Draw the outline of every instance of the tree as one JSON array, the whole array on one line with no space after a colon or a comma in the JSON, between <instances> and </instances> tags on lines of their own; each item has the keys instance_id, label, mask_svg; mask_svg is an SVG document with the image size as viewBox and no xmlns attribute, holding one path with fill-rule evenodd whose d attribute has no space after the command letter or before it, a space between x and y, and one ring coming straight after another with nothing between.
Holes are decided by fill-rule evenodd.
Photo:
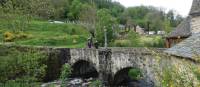
<instances>
[{"instance_id":1,"label":"tree","mask_svg":"<svg viewBox=\"0 0 200 87\"><path fill-rule=\"evenodd\" d=\"M175 21L175 14L173 13L176 13L172 10L171 10L167 13L167 17L170 21L170 25L174 27L176 26Z\"/></svg>"},{"instance_id":2,"label":"tree","mask_svg":"<svg viewBox=\"0 0 200 87\"><path fill-rule=\"evenodd\" d=\"M164 23L163 21L164 28L163 28L166 33L170 33L172 29L171 25L170 24L170 19L169 21L166 17Z\"/></svg>"},{"instance_id":3,"label":"tree","mask_svg":"<svg viewBox=\"0 0 200 87\"><path fill-rule=\"evenodd\" d=\"M176 26L182 22L183 21L183 17L181 15L177 15L175 18L176 23L175 27Z\"/></svg>"},{"instance_id":4,"label":"tree","mask_svg":"<svg viewBox=\"0 0 200 87\"><path fill-rule=\"evenodd\" d=\"M70 2L72 1L68 0L51 0L50 4L51 3L52 4L54 11L54 13L53 18L56 19L61 19L66 18L67 14L69 10Z\"/></svg>"},{"instance_id":5,"label":"tree","mask_svg":"<svg viewBox=\"0 0 200 87\"><path fill-rule=\"evenodd\" d=\"M28 8L24 8L28 6L24 4L26 3L27 5L27 2L26 1L22 1L21 4L19 1L15 0L7 0L7 2L1 7L1 11L2 15L1 13L0 16L2 16L2 20L6 21L4 22L9 22L6 24L8 24L7 28L14 32L21 32L25 30L29 25L30 20L33 19L30 17L32 16L28 14L27 9Z\"/></svg>"},{"instance_id":6,"label":"tree","mask_svg":"<svg viewBox=\"0 0 200 87\"><path fill-rule=\"evenodd\" d=\"M61 87L66 87L66 83L68 78L70 75L72 71L72 67L68 64L64 64L62 67L61 76L60 74L61 83Z\"/></svg>"},{"instance_id":7,"label":"tree","mask_svg":"<svg viewBox=\"0 0 200 87\"><path fill-rule=\"evenodd\" d=\"M101 9L97 11L97 33L96 31L97 35L96 35L98 42L99 40L100 45L103 46L104 40L104 28L106 29L107 35L108 43L112 41L114 38L114 36L113 29L114 31L113 27L116 23L116 19L112 17L112 15L110 14L108 9Z\"/></svg>"},{"instance_id":8,"label":"tree","mask_svg":"<svg viewBox=\"0 0 200 87\"><path fill-rule=\"evenodd\" d=\"M83 4L82 6L81 13L79 17L79 20L82 22L84 22L83 26L85 26L89 31L94 38L95 35L95 33L96 29L95 31L96 26L95 28L96 22L96 18L97 20L96 14L97 16L95 5L93 4L91 5L87 4Z\"/></svg>"},{"instance_id":9,"label":"tree","mask_svg":"<svg viewBox=\"0 0 200 87\"><path fill-rule=\"evenodd\" d=\"M31 13L32 14L33 14L39 17L43 18L48 19L54 15L54 10L53 6L50 2L50 0L30 0L32 1L30 4L31 11L30 9Z\"/></svg>"},{"instance_id":10,"label":"tree","mask_svg":"<svg viewBox=\"0 0 200 87\"><path fill-rule=\"evenodd\" d=\"M156 12L152 12L148 13L145 17L147 18L145 20L149 22L150 22L150 30L155 31L157 31L163 28L162 26L164 25L162 25L163 23L160 13L159 15L159 12L155 11Z\"/></svg>"},{"instance_id":11,"label":"tree","mask_svg":"<svg viewBox=\"0 0 200 87\"><path fill-rule=\"evenodd\" d=\"M112 7L110 10L111 10L111 12L112 16L117 17L119 17L123 12L125 8L125 7L118 2L113 2Z\"/></svg>"},{"instance_id":12,"label":"tree","mask_svg":"<svg viewBox=\"0 0 200 87\"><path fill-rule=\"evenodd\" d=\"M69 8L68 19L71 20L78 20L80 12L82 8L82 3L78 0L73 0Z\"/></svg>"}]
</instances>

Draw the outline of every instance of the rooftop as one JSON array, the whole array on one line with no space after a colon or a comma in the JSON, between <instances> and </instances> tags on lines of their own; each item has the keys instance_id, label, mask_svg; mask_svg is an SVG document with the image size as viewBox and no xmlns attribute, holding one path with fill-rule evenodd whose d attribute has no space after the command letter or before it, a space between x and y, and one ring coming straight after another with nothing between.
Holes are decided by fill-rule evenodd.
<instances>
[{"instance_id":1,"label":"rooftop","mask_svg":"<svg viewBox=\"0 0 200 87\"><path fill-rule=\"evenodd\" d=\"M196 15L200 15L200 0L193 0L193 3L189 14L193 16Z\"/></svg>"},{"instance_id":2,"label":"rooftop","mask_svg":"<svg viewBox=\"0 0 200 87\"><path fill-rule=\"evenodd\" d=\"M166 50L165 52L173 55L184 57L189 58L193 58L193 56L197 55L195 54L200 54L200 33L196 34L195 34L191 36L182 42L178 44L173 47Z\"/></svg>"},{"instance_id":3,"label":"rooftop","mask_svg":"<svg viewBox=\"0 0 200 87\"><path fill-rule=\"evenodd\" d=\"M191 18L189 17L188 17L182 21L177 27L176 29L169 34L168 38L177 37L187 37L191 35L190 22Z\"/></svg>"}]
</instances>

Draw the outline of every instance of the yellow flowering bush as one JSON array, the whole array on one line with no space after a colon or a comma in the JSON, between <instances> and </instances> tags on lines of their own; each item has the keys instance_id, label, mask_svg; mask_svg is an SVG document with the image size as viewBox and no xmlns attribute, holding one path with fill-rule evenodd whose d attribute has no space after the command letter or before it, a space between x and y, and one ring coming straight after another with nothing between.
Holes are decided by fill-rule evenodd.
<instances>
[{"instance_id":1,"label":"yellow flowering bush","mask_svg":"<svg viewBox=\"0 0 200 87\"><path fill-rule=\"evenodd\" d=\"M15 38L15 35L13 33L9 32L5 32L3 35L4 37L4 41L7 42L13 42Z\"/></svg>"},{"instance_id":2,"label":"yellow flowering bush","mask_svg":"<svg viewBox=\"0 0 200 87\"><path fill-rule=\"evenodd\" d=\"M13 32L6 32L2 35L4 36L4 41L7 42L12 42L16 39L25 39L29 37L29 35L23 32L11 33Z\"/></svg>"},{"instance_id":3,"label":"yellow flowering bush","mask_svg":"<svg viewBox=\"0 0 200 87\"><path fill-rule=\"evenodd\" d=\"M28 38L28 34L27 34L23 32L19 32L17 33L16 34L16 38L19 39L23 39Z\"/></svg>"}]
</instances>

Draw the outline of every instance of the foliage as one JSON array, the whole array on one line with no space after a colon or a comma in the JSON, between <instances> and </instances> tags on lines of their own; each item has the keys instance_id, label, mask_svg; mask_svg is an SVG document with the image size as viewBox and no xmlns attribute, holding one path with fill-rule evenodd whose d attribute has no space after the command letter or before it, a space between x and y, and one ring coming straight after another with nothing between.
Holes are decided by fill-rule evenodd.
<instances>
[{"instance_id":1,"label":"foliage","mask_svg":"<svg viewBox=\"0 0 200 87\"><path fill-rule=\"evenodd\" d=\"M20 40L21 39L25 39L29 37L29 35L25 33L21 32L14 33L10 32L5 32L3 36L5 42L13 42L18 39Z\"/></svg>"},{"instance_id":2,"label":"foliage","mask_svg":"<svg viewBox=\"0 0 200 87\"><path fill-rule=\"evenodd\" d=\"M160 36L142 36L140 39L140 46L143 47L160 47L160 48L164 47L164 39Z\"/></svg>"},{"instance_id":3,"label":"foliage","mask_svg":"<svg viewBox=\"0 0 200 87\"><path fill-rule=\"evenodd\" d=\"M171 23L170 25L170 20L169 20L165 18L164 22L163 23L163 28L166 33L170 33L172 30Z\"/></svg>"},{"instance_id":4,"label":"foliage","mask_svg":"<svg viewBox=\"0 0 200 87\"><path fill-rule=\"evenodd\" d=\"M139 25L147 30L148 26L147 24L149 23L150 24L149 28L151 29L148 29L154 31L163 30L167 32L170 32L172 28L177 26L182 20L182 17L180 15L176 15L175 16L174 11L168 11L170 12L166 14L164 9L154 7L150 6L138 6L136 7L130 7L126 9L125 10L122 14L120 18L120 23L126 25L127 25L127 21L131 20L133 21L132 23L136 25ZM167 23L168 22L170 23Z\"/></svg>"},{"instance_id":5,"label":"foliage","mask_svg":"<svg viewBox=\"0 0 200 87\"><path fill-rule=\"evenodd\" d=\"M196 68L194 65L193 70L193 72L197 78L200 83L200 67L196 66ZM195 52L193 52L194 54L193 59L198 62L200 62L200 55Z\"/></svg>"},{"instance_id":6,"label":"foliage","mask_svg":"<svg viewBox=\"0 0 200 87\"><path fill-rule=\"evenodd\" d=\"M110 0L5 0L1 1L0 10L0 29L3 29L0 33L1 36L7 31L18 35L14 35L19 39L9 40L14 38L8 38L7 42L8 41L15 41L15 43L25 45L37 45L58 46L77 47L84 47L84 44L86 44L86 38L88 38L90 33L96 38L102 47L104 43L104 27L107 31L108 43L111 47L115 43L123 45L125 43L118 43L121 41L114 41L120 39L115 37L120 33L117 29L119 24L125 25L126 29L129 29L138 25L139 25L147 30L149 23L149 29L154 31L163 30L168 33L182 21L182 17L180 15L176 15L172 10L167 13L163 9L149 6L142 6L132 7L126 8L118 2ZM159 40L157 45L157 39L153 43L149 42L145 43L137 38L137 35L132 32L128 33L128 37L130 37L123 40L131 41L131 45L127 44L128 46L135 47L147 46L154 47L162 47L163 41ZM85 22L80 25L84 25L84 28L77 25L61 24L53 24L45 23L40 20L64 20L66 19L72 21L80 21ZM82 38L78 39L72 39L70 35L78 35ZM0 40L4 41L3 40L4 38L0 36ZM27 38L30 34L32 38ZM86 28L88 30L82 30ZM18 33L22 31L24 33Z\"/></svg>"},{"instance_id":7,"label":"foliage","mask_svg":"<svg viewBox=\"0 0 200 87\"><path fill-rule=\"evenodd\" d=\"M14 47L8 48L1 46L0 47L1 52L0 55L0 75L0 83L7 85L9 85L10 82L14 84L23 85L27 85L31 83L35 83L39 82L43 80L46 72L45 70L47 66L45 64L46 58L45 53L36 49L27 49L21 50ZM23 83L25 84L22 84Z\"/></svg>"},{"instance_id":8,"label":"foliage","mask_svg":"<svg viewBox=\"0 0 200 87\"><path fill-rule=\"evenodd\" d=\"M92 83L88 86L91 87L102 87L102 82L99 80L94 80L96 81L92 81Z\"/></svg>"},{"instance_id":9,"label":"foliage","mask_svg":"<svg viewBox=\"0 0 200 87\"><path fill-rule=\"evenodd\" d=\"M195 78L188 73L190 72L192 73L188 66L184 66L183 69L184 70L178 71L180 70L179 68L181 67L176 67L179 65L168 65L167 67L163 68L163 69L162 73L163 72L161 76L162 76L162 81L161 79L163 87L170 87L168 86L172 87L176 87L174 86L179 87L193 87L197 84L192 83L194 82L194 79L191 78Z\"/></svg>"},{"instance_id":10,"label":"foliage","mask_svg":"<svg viewBox=\"0 0 200 87\"><path fill-rule=\"evenodd\" d=\"M2 21L8 25L4 25L4 29L5 28L15 33L16 32L21 32L26 30L29 26L30 19L31 21L32 19L31 15L27 14L26 15L27 9L24 8L29 4L28 3L27 1L19 0L7 0L5 4L3 6L5 7L1 7L0 5L1 15L0 13L1 21ZM25 4L26 6L24 6Z\"/></svg>"},{"instance_id":11,"label":"foliage","mask_svg":"<svg viewBox=\"0 0 200 87\"><path fill-rule=\"evenodd\" d=\"M116 47L131 47L131 42L128 40L115 40L113 46Z\"/></svg>"},{"instance_id":12,"label":"foliage","mask_svg":"<svg viewBox=\"0 0 200 87\"><path fill-rule=\"evenodd\" d=\"M82 3L78 0L73 0L69 8L70 12L68 14L69 19L72 20L78 20L82 6Z\"/></svg>"},{"instance_id":13,"label":"foliage","mask_svg":"<svg viewBox=\"0 0 200 87\"><path fill-rule=\"evenodd\" d=\"M197 78L197 79L200 83L200 68L198 67L194 67L193 70L193 72Z\"/></svg>"},{"instance_id":14,"label":"foliage","mask_svg":"<svg viewBox=\"0 0 200 87\"><path fill-rule=\"evenodd\" d=\"M10 42L14 41L15 36L14 35L13 33L9 32L5 32L4 35L4 41L6 42Z\"/></svg>"},{"instance_id":15,"label":"foliage","mask_svg":"<svg viewBox=\"0 0 200 87\"><path fill-rule=\"evenodd\" d=\"M30 37L30 35L23 32L19 32L15 33L15 38L18 39L26 39Z\"/></svg>"},{"instance_id":16,"label":"foliage","mask_svg":"<svg viewBox=\"0 0 200 87\"><path fill-rule=\"evenodd\" d=\"M103 46L104 40L104 35L106 29L106 31L108 42L109 44L115 37L113 33L113 26L114 26L116 22L115 18L112 17L108 9L100 9L102 10L98 10L97 15L97 30L96 35L97 39L101 46Z\"/></svg>"},{"instance_id":17,"label":"foliage","mask_svg":"<svg viewBox=\"0 0 200 87\"><path fill-rule=\"evenodd\" d=\"M95 10L97 10L94 4L90 5L91 4L83 4L81 9L81 13L79 17L79 20L85 23L81 25L85 26L83 27L86 27L91 34L91 35L95 36L94 35L96 31L95 27L96 29L95 25L96 26L97 15L97 11Z\"/></svg>"},{"instance_id":18,"label":"foliage","mask_svg":"<svg viewBox=\"0 0 200 87\"><path fill-rule=\"evenodd\" d=\"M72 0L50 0L50 4L52 4L52 8L53 12L52 17L51 15L50 19L58 20L59 18L59 20L63 19L67 17L67 14L69 11L70 4Z\"/></svg>"},{"instance_id":19,"label":"foliage","mask_svg":"<svg viewBox=\"0 0 200 87\"><path fill-rule=\"evenodd\" d=\"M131 79L136 80L137 80L141 79L142 75L141 71L138 69L133 68L131 69L130 69L128 73L129 77L131 77Z\"/></svg>"},{"instance_id":20,"label":"foliage","mask_svg":"<svg viewBox=\"0 0 200 87\"><path fill-rule=\"evenodd\" d=\"M161 48L164 47L164 41L162 37L162 36L157 35L153 36L142 36L132 31L130 31L129 33L128 31L128 36L124 37L123 39L115 40L114 39L114 43L111 43L111 46L118 47L157 47Z\"/></svg>"},{"instance_id":21,"label":"foliage","mask_svg":"<svg viewBox=\"0 0 200 87\"><path fill-rule=\"evenodd\" d=\"M131 42L131 46L134 47L138 47L140 43L139 39L140 40L139 38L141 37L136 33L137 32L131 31L128 33L128 38Z\"/></svg>"},{"instance_id":22,"label":"foliage","mask_svg":"<svg viewBox=\"0 0 200 87\"><path fill-rule=\"evenodd\" d=\"M72 69L70 65L68 64L64 64L62 68L62 70L60 78L62 82L62 87L65 87L66 85L67 78L68 78L71 73Z\"/></svg>"},{"instance_id":23,"label":"foliage","mask_svg":"<svg viewBox=\"0 0 200 87\"><path fill-rule=\"evenodd\" d=\"M161 54L159 54L153 51L152 53L154 54L155 58L155 62L153 66L154 70L156 83L157 81L156 86L161 87L198 87L200 86L200 82L198 80L198 73L195 72L198 71L198 65L196 65L190 61L182 59L178 59L171 57L173 56L168 56ZM162 58L164 55L165 59Z\"/></svg>"}]
</instances>

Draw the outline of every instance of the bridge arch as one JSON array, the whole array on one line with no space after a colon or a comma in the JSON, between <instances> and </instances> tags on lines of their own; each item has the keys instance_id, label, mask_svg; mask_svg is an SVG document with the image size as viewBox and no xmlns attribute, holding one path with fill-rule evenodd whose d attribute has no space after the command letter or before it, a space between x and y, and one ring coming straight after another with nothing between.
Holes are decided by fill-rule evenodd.
<instances>
[{"instance_id":1,"label":"bridge arch","mask_svg":"<svg viewBox=\"0 0 200 87\"><path fill-rule=\"evenodd\" d=\"M140 87L139 80L135 80L131 79L131 77L129 75L129 71L132 69L136 69L138 68L130 67L127 67L123 68L115 73L113 78L113 82L112 85L115 86L123 86L130 87L128 86L133 87Z\"/></svg>"},{"instance_id":2,"label":"bridge arch","mask_svg":"<svg viewBox=\"0 0 200 87\"><path fill-rule=\"evenodd\" d=\"M92 77L97 78L99 75L97 68L94 66L96 65L88 61L84 60L78 60L78 61L70 65L72 65L72 76L71 77L85 78L89 78Z\"/></svg>"}]
</instances>

